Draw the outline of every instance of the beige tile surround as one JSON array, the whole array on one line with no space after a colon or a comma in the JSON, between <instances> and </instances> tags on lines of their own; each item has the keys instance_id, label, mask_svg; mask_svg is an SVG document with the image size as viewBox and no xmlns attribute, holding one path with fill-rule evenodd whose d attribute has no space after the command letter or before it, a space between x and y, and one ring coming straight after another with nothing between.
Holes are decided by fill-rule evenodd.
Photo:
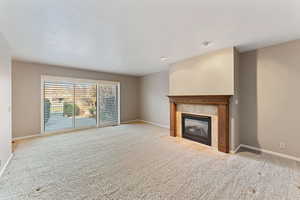
<instances>
[{"instance_id":1,"label":"beige tile surround","mask_svg":"<svg viewBox=\"0 0 300 200\"><path fill-rule=\"evenodd\" d=\"M177 130L176 134L178 137L182 137L181 114L184 113L198 115L203 115L211 117L212 121L212 146L210 146L214 149L217 149L218 147L218 115L217 106L209 105L202 105L184 104L177 104L176 121L176 130Z\"/></svg>"}]
</instances>

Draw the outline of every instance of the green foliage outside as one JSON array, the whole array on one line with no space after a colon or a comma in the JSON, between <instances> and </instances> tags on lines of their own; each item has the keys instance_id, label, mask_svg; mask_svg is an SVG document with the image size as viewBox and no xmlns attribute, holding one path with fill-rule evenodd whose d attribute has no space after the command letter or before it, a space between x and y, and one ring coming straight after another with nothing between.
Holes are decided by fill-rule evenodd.
<instances>
[{"instance_id":1,"label":"green foliage outside","mask_svg":"<svg viewBox=\"0 0 300 200\"><path fill-rule=\"evenodd\" d=\"M50 112L51 104L49 100L50 99L45 99L44 102L44 119L45 123L47 123L50 117Z\"/></svg>"},{"instance_id":2,"label":"green foliage outside","mask_svg":"<svg viewBox=\"0 0 300 200\"><path fill-rule=\"evenodd\" d=\"M71 117L73 116L74 108L74 104L66 103L65 101L64 106L63 110L64 116ZM80 115L80 109L75 103L75 114L76 116Z\"/></svg>"},{"instance_id":3,"label":"green foliage outside","mask_svg":"<svg viewBox=\"0 0 300 200\"><path fill-rule=\"evenodd\" d=\"M91 107L93 108L89 108L89 111L91 115L91 118L95 118L96 116L96 110L97 112L96 107Z\"/></svg>"}]
</instances>

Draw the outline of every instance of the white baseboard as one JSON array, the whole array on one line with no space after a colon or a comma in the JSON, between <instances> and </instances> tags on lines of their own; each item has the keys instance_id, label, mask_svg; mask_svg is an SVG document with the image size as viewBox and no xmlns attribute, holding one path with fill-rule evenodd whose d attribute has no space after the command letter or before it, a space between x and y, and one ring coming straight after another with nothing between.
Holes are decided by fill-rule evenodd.
<instances>
[{"instance_id":1,"label":"white baseboard","mask_svg":"<svg viewBox=\"0 0 300 200\"><path fill-rule=\"evenodd\" d=\"M233 150L230 150L230 153L233 154L237 153L240 148L241 148L242 144L241 143L238 147Z\"/></svg>"},{"instance_id":2,"label":"white baseboard","mask_svg":"<svg viewBox=\"0 0 300 200\"><path fill-rule=\"evenodd\" d=\"M40 133L33 135L26 136L20 137L16 137L12 138L12 141L16 141L21 140L30 139L40 137L50 136L52 135L68 133L73 132L79 131L92 129L99 128L101 127L84 127L82 128L70 129L66 129L61 131L57 131L44 133Z\"/></svg>"},{"instance_id":3,"label":"white baseboard","mask_svg":"<svg viewBox=\"0 0 300 200\"><path fill-rule=\"evenodd\" d=\"M241 144L240 147L242 147L258 151L274 155L285 158L293 160L298 161L300 162L300 158L293 156L288 155L281 153L275 152L268 150L260 148L254 147L249 145Z\"/></svg>"},{"instance_id":4,"label":"white baseboard","mask_svg":"<svg viewBox=\"0 0 300 200\"><path fill-rule=\"evenodd\" d=\"M12 138L12 141L15 141L27 139L31 139L37 137L48 136L59 133L63 133L75 131L82 130L86 130L86 128L82 128L84 129L77 129L64 131L58 132L42 133L44 134L39 133L39 134L32 135L20 137L16 137ZM129 123L142 121L143 120L136 119L135 120L123 121L122 120L121 124L127 124ZM98 127L96 128L100 128L102 127Z\"/></svg>"},{"instance_id":5,"label":"white baseboard","mask_svg":"<svg viewBox=\"0 0 300 200\"><path fill-rule=\"evenodd\" d=\"M29 139L37 137L47 136L48 135L52 135L56 133L42 133L44 134L39 133L39 134L32 135L20 137L16 137L12 138L12 141L16 141L20 140ZM121 124L126 124L136 122L142 122L150 124L161 127L166 128L170 129L169 128L169 126L159 124L152 122L147 121L138 119L133 119L135 120L123 121L122 120ZM57 132L60 133L64 133L63 131L61 132ZM84 129L83 129L82 130L86 130ZM78 129L80 130L82 129ZM74 129L73 131L75 131Z\"/></svg>"},{"instance_id":6,"label":"white baseboard","mask_svg":"<svg viewBox=\"0 0 300 200\"><path fill-rule=\"evenodd\" d=\"M171 128L167 125L164 125L149 121L143 120L140 119L139 121L153 125L158 126L164 128L170 129Z\"/></svg>"},{"instance_id":7,"label":"white baseboard","mask_svg":"<svg viewBox=\"0 0 300 200\"><path fill-rule=\"evenodd\" d=\"M1 177L4 173L5 170L12 159L13 157L13 153L12 153L5 164L4 165L1 171L0 172L0 179Z\"/></svg>"},{"instance_id":8,"label":"white baseboard","mask_svg":"<svg viewBox=\"0 0 300 200\"><path fill-rule=\"evenodd\" d=\"M122 120L121 124L126 124L135 122L139 122L141 120L137 119L134 119L136 120L123 121Z\"/></svg>"},{"instance_id":9,"label":"white baseboard","mask_svg":"<svg viewBox=\"0 0 300 200\"><path fill-rule=\"evenodd\" d=\"M45 136L45 134L38 134L34 135L20 137L16 137L12 138L12 141L16 141L20 140L29 139L36 137Z\"/></svg>"}]
</instances>

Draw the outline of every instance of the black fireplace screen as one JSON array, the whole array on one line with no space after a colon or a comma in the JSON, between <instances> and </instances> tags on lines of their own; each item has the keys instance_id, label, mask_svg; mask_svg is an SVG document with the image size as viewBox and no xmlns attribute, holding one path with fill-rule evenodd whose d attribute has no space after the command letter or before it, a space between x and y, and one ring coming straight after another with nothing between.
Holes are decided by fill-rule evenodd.
<instances>
[{"instance_id":1,"label":"black fireplace screen","mask_svg":"<svg viewBox=\"0 0 300 200\"><path fill-rule=\"evenodd\" d=\"M211 146L211 117L198 115L186 114L182 114L182 137L195 141Z\"/></svg>"}]
</instances>

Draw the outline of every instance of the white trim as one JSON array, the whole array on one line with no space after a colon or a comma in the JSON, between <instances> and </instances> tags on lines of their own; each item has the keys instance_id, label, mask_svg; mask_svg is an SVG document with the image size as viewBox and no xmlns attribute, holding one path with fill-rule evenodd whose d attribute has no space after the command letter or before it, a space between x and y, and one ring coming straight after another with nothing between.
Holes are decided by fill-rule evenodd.
<instances>
[{"instance_id":1,"label":"white trim","mask_svg":"<svg viewBox=\"0 0 300 200\"><path fill-rule=\"evenodd\" d=\"M12 152L8 159L6 163L4 165L0 172L0 179L1 177L4 173L5 170L12 159L13 158L13 154Z\"/></svg>"},{"instance_id":2,"label":"white trim","mask_svg":"<svg viewBox=\"0 0 300 200\"><path fill-rule=\"evenodd\" d=\"M262 152L274 155L285 158L293 160L298 161L300 162L300 158L298 157L296 157L288 155L281 153L275 152L268 150L260 148L255 147L248 145L242 144L239 146L246 148Z\"/></svg>"},{"instance_id":3,"label":"white trim","mask_svg":"<svg viewBox=\"0 0 300 200\"><path fill-rule=\"evenodd\" d=\"M86 127L72 128L68 128L60 130L55 131L43 132L40 134L38 134L42 136L45 135L50 135L54 134L67 133L75 131L86 130L90 129L99 128L96 126L84 126Z\"/></svg>"},{"instance_id":4,"label":"white trim","mask_svg":"<svg viewBox=\"0 0 300 200\"><path fill-rule=\"evenodd\" d=\"M102 80L92 79L85 79L73 77L66 76L68 77L59 76L43 75L41 76L43 80L54 81L62 81L76 83L86 83L103 84L113 84L117 85L121 82L117 81Z\"/></svg>"},{"instance_id":5,"label":"white trim","mask_svg":"<svg viewBox=\"0 0 300 200\"><path fill-rule=\"evenodd\" d=\"M118 81L111 81L101 80L97 80L98 85L99 84L103 84L114 85L119 86L120 82Z\"/></svg>"},{"instance_id":6,"label":"white trim","mask_svg":"<svg viewBox=\"0 0 300 200\"><path fill-rule=\"evenodd\" d=\"M138 122L142 121L138 119L133 119L135 120L122 121L121 124L125 124L137 122Z\"/></svg>"},{"instance_id":7,"label":"white trim","mask_svg":"<svg viewBox=\"0 0 300 200\"><path fill-rule=\"evenodd\" d=\"M148 124L149 124L157 126L164 128L170 129L170 126L166 125L159 124L154 122L143 120L139 119L141 120L137 120Z\"/></svg>"},{"instance_id":8,"label":"white trim","mask_svg":"<svg viewBox=\"0 0 300 200\"><path fill-rule=\"evenodd\" d=\"M37 134L33 135L26 136L20 137L16 137L12 138L12 141L17 141L27 139L31 139L36 137L40 137L52 135L58 134L71 132L76 131L92 129L97 128L104 128L100 126L98 127L89 127L74 129L67 129L63 131L52 132L42 133ZM136 119L135 120L123 121L119 124L125 124L133 122L140 122L143 120Z\"/></svg>"},{"instance_id":9,"label":"white trim","mask_svg":"<svg viewBox=\"0 0 300 200\"><path fill-rule=\"evenodd\" d=\"M118 125L122 124L121 123L121 88L120 83L119 81L117 85L118 95L117 93L118 98L117 96L118 100L117 99L118 103L117 101L118 108Z\"/></svg>"},{"instance_id":10,"label":"white trim","mask_svg":"<svg viewBox=\"0 0 300 200\"><path fill-rule=\"evenodd\" d=\"M100 101L100 94L99 90L100 92L99 85L98 83L96 87L97 89L97 90L96 94L97 92L96 97L96 106L97 104L96 109L97 121L97 125L98 129L100 125L100 115L99 114L100 110L100 106L99 101L100 103L99 99Z\"/></svg>"},{"instance_id":11,"label":"white trim","mask_svg":"<svg viewBox=\"0 0 300 200\"><path fill-rule=\"evenodd\" d=\"M90 83L95 83L95 85L98 81L99 80L88 79L84 79L69 77L52 76L47 75L42 75L42 79L49 81L60 81L76 83L83 83L81 82Z\"/></svg>"},{"instance_id":12,"label":"white trim","mask_svg":"<svg viewBox=\"0 0 300 200\"><path fill-rule=\"evenodd\" d=\"M16 137L12 138L13 143L15 141L21 140L28 139L30 139L36 137L44 136L47 134L35 134L37 135L32 135L20 137Z\"/></svg>"},{"instance_id":13,"label":"white trim","mask_svg":"<svg viewBox=\"0 0 300 200\"><path fill-rule=\"evenodd\" d=\"M238 151L242 146L242 145L241 143L238 147L233 150L230 150L231 155L232 154L236 154Z\"/></svg>"},{"instance_id":14,"label":"white trim","mask_svg":"<svg viewBox=\"0 0 300 200\"><path fill-rule=\"evenodd\" d=\"M84 127L73 129L66 129L59 131L48 132L36 134L35 135L31 135L22 137L16 137L12 138L12 141L15 141L27 139L31 139L37 137L41 137L55 135L59 134L70 133L79 131L83 131L91 129L96 129L99 127L93 126L89 127Z\"/></svg>"},{"instance_id":15,"label":"white trim","mask_svg":"<svg viewBox=\"0 0 300 200\"><path fill-rule=\"evenodd\" d=\"M41 133L44 133L44 127L45 129L44 124L44 99L45 93L44 95L44 90L45 76L41 76L41 94L40 92L41 96L41 108L40 112L41 122L40 120L41 126L41 130L40 128Z\"/></svg>"}]
</instances>

